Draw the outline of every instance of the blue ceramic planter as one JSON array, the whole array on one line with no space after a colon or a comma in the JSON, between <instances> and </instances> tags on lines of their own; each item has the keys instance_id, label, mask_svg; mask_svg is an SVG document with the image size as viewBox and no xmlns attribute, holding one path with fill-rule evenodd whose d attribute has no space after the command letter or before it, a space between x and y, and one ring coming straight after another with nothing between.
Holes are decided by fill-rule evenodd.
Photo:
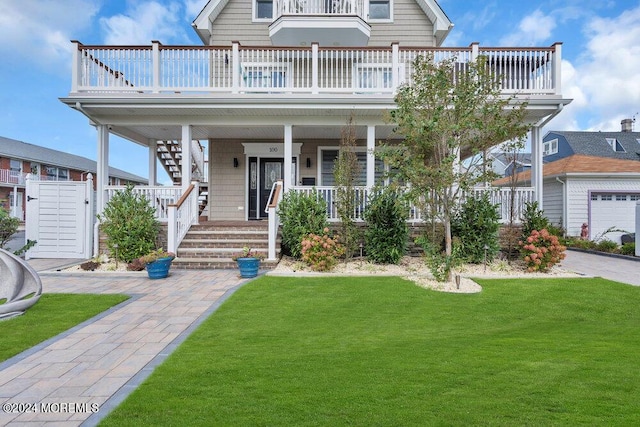
<instances>
[{"instance_id":1,"label":"blue ceramic planter","mask_svg":"<svg viewBox=\"0 0 640 427\"><path fill-rule=\"evenodd\" d=\"M237 258L237 264L242 278L252 278L257 276L260 264L260 259L251 257L245 258Z\"/></svg>"},{"instance_id":2,"label":"blue ceramic planter","mask_svg":"<svg viewBox=\"0 0 640 427\"><path fill-rule=\"evenodd\" d=\"M147 264L146 267L148 274L149 279L156 279L167 278L173 257L166 257L164 258L160 258L153 262Z\"/></svg>"}]
</instances>

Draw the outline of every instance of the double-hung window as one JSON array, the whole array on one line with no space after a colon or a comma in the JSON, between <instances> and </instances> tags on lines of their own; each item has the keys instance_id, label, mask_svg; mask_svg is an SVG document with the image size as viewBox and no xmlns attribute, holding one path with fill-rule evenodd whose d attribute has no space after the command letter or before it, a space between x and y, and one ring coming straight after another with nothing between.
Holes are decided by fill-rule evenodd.
<instances>
[{"instance_id":1,"label":"double-hung window","mask_svg":"<svg viewBox=\"0 0 640 427\"><path fill-rule=\"evenodd\" d=\"M543 156L545 156L558 153L558 139L554 139L543 143Z\"/></svg>"}]
</instances>

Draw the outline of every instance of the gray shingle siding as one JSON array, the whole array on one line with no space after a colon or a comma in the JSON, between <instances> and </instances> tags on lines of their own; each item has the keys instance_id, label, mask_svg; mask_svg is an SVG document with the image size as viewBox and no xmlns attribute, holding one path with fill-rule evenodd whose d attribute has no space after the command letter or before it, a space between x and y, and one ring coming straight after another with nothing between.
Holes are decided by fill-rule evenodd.
<instances>
[{"instance_id":1,"label":"gray shingle siding","mask_svg":"<svg viewBox=\"0 0 640 427\"><path fill-rule=\"evenodd\" d=\"M0 136L0 157L14 158L46 165L62 167L75 170L88 171L95 174L97 170L96 162L87 158L51 149L20 141ZM148 179L144 178L116 168L109 167L109 176L136 182L148 183Z\"/></svg>"}]
</instances>

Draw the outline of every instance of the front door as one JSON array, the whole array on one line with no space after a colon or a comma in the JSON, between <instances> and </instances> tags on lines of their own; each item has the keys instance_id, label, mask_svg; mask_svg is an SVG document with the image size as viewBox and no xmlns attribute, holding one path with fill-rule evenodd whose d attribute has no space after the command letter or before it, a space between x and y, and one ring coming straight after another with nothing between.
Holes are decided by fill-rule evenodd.
<instances>
[{"instance_id":1,"label":"front door","mask_svg":"<svg viewBox=\"0 0 640 427\"><path fill-rule=\"evenodd\" d=\"M284 178L283 177L284 162L282 158L264 158L260 160L259 187L258 201L259 199L258 210L259 218L267 218L268 214L265 212L265 208L269 200L269 197L274 183Z\"/></svg>"}]
</instances>

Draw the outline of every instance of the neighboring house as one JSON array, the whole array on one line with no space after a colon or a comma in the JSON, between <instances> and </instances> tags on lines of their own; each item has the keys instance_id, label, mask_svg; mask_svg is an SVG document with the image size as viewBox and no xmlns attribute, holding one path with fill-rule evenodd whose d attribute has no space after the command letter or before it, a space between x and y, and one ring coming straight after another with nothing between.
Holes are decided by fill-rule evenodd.
<instances>
[{"instance_id":1,"label":"neighboring house","mask_svg":"<svg viewBox=\"0 0 640 427\"><path fill-rule=\"evenodd\" d=\"M14 216L23 220L26 206L26 201L24 195L27 174L31 174L32 179L36 180L59 181L85 181L88 173L96 174L96 162L83 157L3 137L0 137L0 205ZM113 185L120 185L131 183L138 185L147 185L148 180L115 168L110 168L108 182Z\"/></svg>"},{"instance_id":2,"label":"neighboring house","mask_svg":"<svg viewBox=\"0 0 640 427\"><path fill-rule=\"evenodd\" d=\"M499 152L488 152L488 157L491 161L491 165L493 172L498 176L503 177L513 174L514 168L517 173L531 168L531 153L521 153Z\"/></svg>"},{"instance_id":3,"label":"neighboring house","mask_svg":"<svg viewBox=\"0 0 640 427\"><path fill-rule=\"evenodd\" d=\"M499 76L503 93L527 101L525 122L530 125L534 146L541 146L541 127L571 101L561 96L561 43L548 47L485 48L475 43L462 49L441 47L453 25L436 0L306 0L210 0L192 23L204 46L167 46L155 41L148 46L87 46L74 41L71 93L60 100L88 117L97 126L99 161L106 164L111 133L149 147L151 185L156 179L154 161L159 146L169 142L181 152L174 176L182 191L186 191L195 175L201 174L199 162L193 158L192 140L208 141L208 220L244 221L268 217L265 209L275 182L283 180L283 191L305 191L315 185L328 200L333 193L333 169L343 129L351 116L355 125L362 174L358 183L367 191L379 180L383 165L375 160L376 144L383 140L400 141L385 115L395 107L394 94L401 83L411 83L414 58L431 53L438 60L455 57L461 70L466 62L480 58ZM532 160L540 180L534 182L537 197L542 197L541 161ZM97 208L100 212L109 195L98 190ZM98 175L99 190L107 183Z\"/></svg>"},{"instance_id":4,"label":"neighboring house","mask_svg":"<svg viewBox=\"0 0 640 427\"><path fill-rule=\"evenodd\" d=\"M543 203L545 216L556 225L562 225L569 236L580 236L582 224L587 224L590 239L608 238L620 243L621 232L604 233L611 228L635 232L635 211L637 202L640 201L640 132L633 132L625 126L621 132L568 132L550 131L543 139L545 165L543 169L544 183ZM530 172L523 172L517 176L519 185L530 185L531 176ZM506 185L508 179L501 179L495 184Z\"/></svg>"}]
</instances>

